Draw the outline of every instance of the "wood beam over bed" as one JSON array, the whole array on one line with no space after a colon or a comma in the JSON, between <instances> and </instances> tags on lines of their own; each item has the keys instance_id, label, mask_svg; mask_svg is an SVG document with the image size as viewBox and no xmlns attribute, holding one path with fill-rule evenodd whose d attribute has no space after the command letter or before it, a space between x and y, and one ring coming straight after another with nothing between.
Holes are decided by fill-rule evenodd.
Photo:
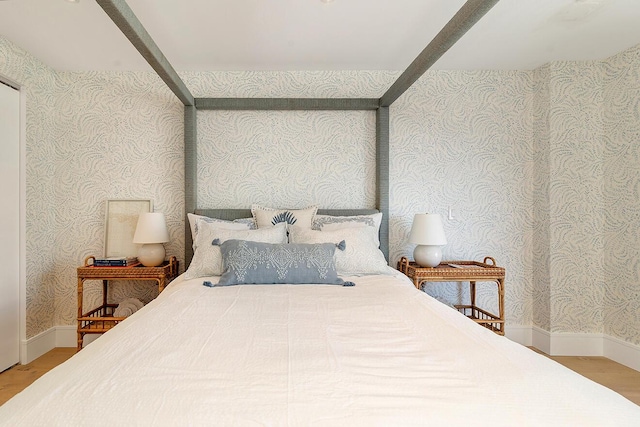
<instances>
[{"instance_id":1,"label":"wood beam over bed","mask_svg":"<svg viewBox=\"0 0 640 427\"><path fill-rule=\"evenodd\" d=\"M160 77L181 101L185 105L194 105L194 98L184 83L156 44L138 19L128 5L125 0L95 0L147 61Z\"/></svg>"},{"instance_id":2,"label":"wood beam over bed","mask_svg":"<svg viewBox=\"0 0 640 427\"><path fill-rule=\"evenodd\" d=\"M410 87L479 20L500 0L468 0L401 75L380 99L380 106L388 107Z\"/></svg>"},{"instance_id":3,"label":"wood beam over bed","mask_svg":"<svg viewBox=\"0 0 640 427\"><path fill-rule=\"evenodd\" d=\"M195 98L195 105L198 110L317 110L378 110L378 98Z\"/></svg>"}]
</instances>

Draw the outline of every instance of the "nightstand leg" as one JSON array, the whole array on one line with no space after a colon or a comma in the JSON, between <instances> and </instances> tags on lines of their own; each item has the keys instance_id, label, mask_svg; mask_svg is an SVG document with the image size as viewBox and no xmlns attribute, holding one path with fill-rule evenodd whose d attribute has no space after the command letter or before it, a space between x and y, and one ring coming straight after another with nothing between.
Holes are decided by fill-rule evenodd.
<instances>
[{"instance_id":1,"label":"nightstand leg","mask_svg":"<svg viewBox=\"0 0 640 427\"><path fill-rule=\"evenodd\" d=\"M470 302L473 307L477 306L476 305L476 281L470 281Z\"/></svg>"},{"instance_id":2,"label":"nightstand leg","mask_svg":"<svg viewBox=\"0 0 640 427\"><path fill-rule=\"evenodd\" d=\"M497 279L498 285L499 310L499 314L500 320L505 320L504 313L504 279Z\"/></svg>"},{"instance_id":3,"label":"nightstand leg","mask_svg":"<svg viewBox=\"0 0 640 427\"><path fill-rule=\"evenodd\" d=\"M83 283L84 279L78 278L78 297L77 301L78 311L78 319L82 318L83 302ZM77 351L80 351L82 349L83 341L83 334L79 331L81 327L81 322L82 321L78 320L77 347Z\"/></svg>"},{"instance_id":4,"label":"nightstand leg","mask_svg":"<svg viewBox=\"0 0 640 427\"><path fill-rule=\"evenodd\" d=\"M103 306L106 307L108 298L108 280L103 280Z\"/></svg>"}]
</instances>

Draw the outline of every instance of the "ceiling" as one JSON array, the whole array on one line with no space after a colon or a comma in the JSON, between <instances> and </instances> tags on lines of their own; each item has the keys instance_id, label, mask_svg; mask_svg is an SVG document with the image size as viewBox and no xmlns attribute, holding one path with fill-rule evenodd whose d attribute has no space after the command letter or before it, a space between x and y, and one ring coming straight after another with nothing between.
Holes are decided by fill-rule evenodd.
<instances>
[{"instance_id":1,"label":"ceiling","mask_svg":"<svg viewBox=\"0 0 640 427\"><path fill-rule=\"evenodd\" d=\"M458 0L272 0L126 0L129 5L176 71L255 70L404 70L466 1ZM532 69L554 60L581 60L602 59L640 43L640 0L501 0L431 68L436 69ZM151 68L94 0L79 0L78 4L63 0L0 0L0 34L56 70L65 71L111 70L118 71L151 70Z\"/></svg>"}]
</instances>

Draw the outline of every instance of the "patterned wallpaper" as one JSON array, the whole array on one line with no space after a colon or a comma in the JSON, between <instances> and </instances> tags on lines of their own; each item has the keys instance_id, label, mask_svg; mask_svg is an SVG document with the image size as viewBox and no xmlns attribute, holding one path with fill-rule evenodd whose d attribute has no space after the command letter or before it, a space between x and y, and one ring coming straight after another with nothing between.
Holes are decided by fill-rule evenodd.
<instances>
[{"instance_id":1,"label":"patterned wallpaper","mask_svg":"<svg viewBox=\"0 0 640 427\"><path fill-rule=\"evenodd\" d=\"M198 194L199 208L226 208L249 207L254 203L264 206L298 208L316 204L325 208L370 208L375 206L375 111L320 111L316 112L298 111L203 111L198 113Z\"/></svg>"},{"instance_id":2,"label":"patterned wallpaper","mask_svg":"<svg viewBox=\"0 0 640 427\"><path fill-rule=\"evenodd\" d=\"M533 325L549 331L551 319L550 254L550 217L549 185L550 175L549 144L549 114L550 108L549 85L549 66L543 66L533 72L534 79L533 108L532 112L533 124L533 138L532 155L534 163L532 189L533 204L531 213L533 230L532 245L532 309L533 313L532 321Z\"/></svg>"},{"instance_id":3,"label":"patterned wallpaper","mask_svg":"<svg viewBox=\"0 0 640 427\"><path fill-rule=\"evenodd\" d=\"M530 73L515 71L447 72L439 71L426 74L391 106L391 218L391 260L411 254L414 247L407 242L413 216L418 211L442 214L448 243L443 249L443 259L467 259L482 260L487 256L494 257L497 263L507 269L505 302L507 320L511 325L529 324L531 317L530 285L531 281L531 258L529 254L531 243L530 207L532 203L530 185L533 169L531 154L532 121L530 116L533 82ZM428 284L431 293L451 303L468 301L468 286ZM488 283L478 287L479 303L497 313L496 286ZM447 219L447 209L452 208L453 219Z\"/></svg>"},{"instance_id":4,"label":"patterned wallpaper","mask_svg":"<svg viewBox=\"0 0 640 427\"><path fill-rule=\"evenodd\" d=\"M184 253L183 230L183 106L158 77L148 73L84 73L58 73L58 85L56 89L56 133L58 137L54 145L58 227L56 239L57 274L54 281L56 289L56 324L73 324L77 316L75 282L76 268L89 255L102 255L104 239L105 200L110 199L152 199L154 210L165 214L171 240L165 246L168 254L180 254ZM157 293L151 281L136 283L116 283L111 289L111 297L116 301L131 295L147 302ZM91 305L100 299L101 283L87 281L86 304Z\"/></svg>"},{"instance_id":5,"label":"patterned wallpaper","mask_svg":"<svg viewBox=\"0 0 640 427\"><path fill-rule=\"evenodd\" d=\"M549 139L550 179L549 183L550 221L551 332L602 332L604 279L603 274L603 228L604 222L602 198L603 165L602 123L601 110L603 90L600 63L557 62L550 66L549 87L551 108L549 113L550 133Z\"/></svg>"},{"instance_id":6,"label":"patterned wallpaper","mask_svg":"<svg viewBox=\"0 0 640 427\"><path fill-rule=\"evenodd\" d=\"M630 112L637 97L625 97L624 92L638 90L639 55L633 50L602 63L555 63L534 71L429 72L391 107L391 262L413 251L406 241L414 213L427 211L445 214L451 206L454 219L444 219L449 244L443 249L447 259L492 256L507 269L506 308L508 325L534 325L556 332L588 332L603 331L639 344L637 315L618 301L638 300L637 229L628 227L628 215L636 215L639 197L635 175L619 169L638 167L637 156L628 145L638 137L638 108ZM55 325L74 324L76 312L76 268L88 254L102 252L105 200L111 198L153 198L156 210L166 213L172 238L166 252L182 257L183 203L182 105L153 73L55 73L7 41L0 38L0 73L24 84L29 102L27 133L28 227L28 337ZM359 207L372 204L372 115L363 113L199 112L199 140L205 143L200 156L211 150L218 158L200 165L205 178L204 197L216 204L302 204L315 199L340 205L353 198ZM399 73L385 72L193 72L181 74L195 96L372 97L381 95ZM331 183L319 185L305 174L309 161L303 150L330 160L326 172L360 183L345 191ZM245 176L238 175L232 198L213 189L219 179L214 164L226 161L239 152L243 155L232 160ZM138 284L132 290L118 285L111 296L115 301L133 293L145 300L154 296L148 285ZM435 286L429 292L452 302L466 299L466 288ZM488 285L481 293L480 302L495 308L495 295ZM341 155L328 148L318 134L337 140ZM602 118L601 110L610 118L625 118L623 128ZM258 190L256 176L278 187ZM601 190L614 184L628 194L610 194ZM617 137L603 141L601 132L615 128ZM616 271L616 282L604 281L605 271ZM615 243L615 235L631 233L624 243ZM614 196L619 210L604 210ZM601 261L606 248L617 261ZM275 165L284 158L289 166L286 171ZM89 303L97 298L97 288L89 294ZM284 142L276 148L272 140Z\"/></svg>"},{"instance_id":7,"label":"patterned wallpaper","mask_svg":"<svg viewBox=\"0 0 640 427\"><path fill-rule=\"evenodd\" d=\"M603 213L604 223L604 333L635 343L640 344L640 232L640 45L615 56L603 64L604 84L603 114L604 120L603 145L606 153L603 166L605 179L603 183L603 204L606 208Z\"/></svg>"},{"instance_id":8,"label":"patterned wallpaper","mask_svg":"<svg viewBox=\"0 0 640 427\"><path fill-rule=\"evenodd\" d=\"M256 72L239 71L237 72L183 72L179 73L184 82L195 97L268 97L337 98L377 98L395 81L399 72L379 71L374 72L360 71L342 71L338 72L326 71L307 72L285 71L278 72L274 71Z\"/></svg>"}]
</instances>

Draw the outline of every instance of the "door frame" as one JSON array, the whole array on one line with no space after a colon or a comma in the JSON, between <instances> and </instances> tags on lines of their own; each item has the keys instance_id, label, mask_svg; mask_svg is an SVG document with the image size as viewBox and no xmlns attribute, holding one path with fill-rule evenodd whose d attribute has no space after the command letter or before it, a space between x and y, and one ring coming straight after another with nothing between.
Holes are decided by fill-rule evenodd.
<instances>
[{"instance_id":1,"label":"door frame","mask_svg":"<svg viewBox=\"0 0 640 427\"><path fill-rule=\"evenodd\" d=\"M20 305L19 310L20 316L19 323L20 349L19 353L20 357L20 363L24 364L28 363L27 358L26 344L27 338L27 328L26 321L27 317L26 296L26 214L27 210L26 195L26 125L27 119L26 105L27 103L26 92L18 83L17 86L20 93L20 123L19 127L20 159L19 163L20 177L20 188L19 193L20 205L19 258L19 297Z\"/></svg>"},{"instance_id":2,"label":"door frame","mask_svg":"<svg viewBox=\"0 0 640 427\"><path fill-rule=\"evenodd\" d=\"M26 94L22 84L0 73L0 80L17 89L19 93L19 192L19 323L19 363L24 364L28 363L26 351L26 245L26 116Z\"/></svg>"}]
</instances>

